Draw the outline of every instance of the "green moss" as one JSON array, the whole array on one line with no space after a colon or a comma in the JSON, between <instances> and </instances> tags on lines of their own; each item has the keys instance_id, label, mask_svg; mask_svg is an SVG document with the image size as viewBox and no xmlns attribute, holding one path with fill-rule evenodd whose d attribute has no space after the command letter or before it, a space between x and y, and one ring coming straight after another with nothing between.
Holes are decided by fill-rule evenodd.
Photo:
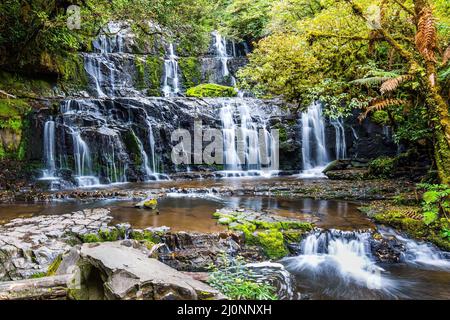
<instances>
[{"instance_id":1,"label":"green moss","mask_svg":"<svg viewBox=\"0 0 450 320\"><path fill-rule=\"evenodd\" d=\"M85 243L91 243L102 242L102 241L98 234L84 234L86 235L81 235L82 242Z\"/></svg>"},{"instance_id":2,"label":"green moss","mask_svg":"<svg viewBox=\"0 0 450 320\"><path fill-rule=\"evenodd\" d=\"M201 80L201 63L199 59L194 57L181 57L178 61L180 69L182 73L184 87L190 88L200 84Z\"/></svg>"},{"instance_id":3,"label":"green moss","mask_svg":"<svg viewBox=\"0 0 450 320\"><path fill-rule=\"evenodd\" d=\"M63 86L78 89L83 89L87 87L88 83L88 78L86 72L84 68L84 61L83 56L74 53L72 54L70 53L64 56L59 56L55 57L55 61L57 70L60 76L60 80Z\"/></svg>"},{"instance_id":4,"label":"green moss","mask_svg":"<svg viewBox=\"0 0 450 320\"><path fill-rule=\"evenodd\" d=\"M137 73L137 77L135 81L135 87L140 90L144 90L147 89L148 96L161 96L161 90L160 92L162 74L163 66L163 62L160 58L153 56L148 56L144 59L141 57L137 57L135 60L135 64Z\"/></svg>"},{"instance_id":5,"label":"green moss","mask_svg":"<svg viewBox=\"0 0 450 320\"><path fill-rule=\"evenodd\" d=\"M256 232L256 238L259 244L262 248L264 252L269 258L274 259L279 259L289 254L285 244L283 234L278 230L273 229L271 230L266 230L262 232Z\"/></svg>"},{"instance_id":6,"label":"green moss","mask_svg":"<svg viewBox=\"0 0 450 320\"><path fill-rule=\"evenodd\" d=\"M218 211L213 214L214 218L218 219L218 222L227 225L230 230L243 232L246 244L259 246L267 256L272 259L278 259L285 256L289 253L285 243L293 242L298 243L305 232L312 230L313 226L311 223L299 221L292 221L288 220L282 221L275 221L255 220L252 215L242 212L222 212Z\"/></svg>"},{"instance_id":7,"label":"green moss","mask_svg":"<svg viewBox=\"0 0 450 320\"><path fill-rule=\"evenodd\" d=\"M442 230L449 227L450 223L448 220L444 219L438 220L429 225L426 225L423 220L413 219L407 216L399 210L394 210L376 214L372 218L379 223L389 225L405 232L410 236L417 239L429 241L441 248L445 250L450 250L450 239L441 236Z\"/></svg>"},{"instance_id":8,"label":"green moss","mask_svg":"<svg viewBox=\"0 0 450 320\"><path fill-rule=\"evenodd\" d=\"M50 265L48 268L46 276L52 276L56 274L56 272L58 269L62 261L62 254L61 254L56 257L56 258Z\"/></svg>"},{"instance_id":9,"label":"green moss","mask_svg":"<svg viewBox=\"0 0 450 320\"><path fill-rule=\"evenodd\" d=\"M132 160L136 166L138 166L142 165L143 161L140 150L138 139L135 134L134 131L130 130L125 133L124 132L123 139L124 143L129 155L131 156Z\"/></svg>"},{"instance_id":10,"label":"green moss","mask_svg":"<svg viewBox=\"0 0 450 320\"><path fill-rule=\"evenodd\" d=\"M381 125L387 125L389 122L389 113L384 110L380 110L376 111L372 114L371 119L374 123Z\"/></svg>"},{"instance_id":11,"label":"green moss","mask_svg":"<svg viewBox=\"0 0 450 320\"><path fill-rule=\"evenodd\" d=\"M120 230L116 229L102 229L98 231L98 236L99 236L101 241L107 241L105 242L112 241L116 241L121 239L122 238Z\"/></svg>"},{"instance_id":12,"label":"green moss","mask_svg":"<svg viewBox=\"0 0 450 320\"><path fill-rule=\"evenodd\" d=\"M214 84L202 84L195 87L189 88L186 92L187 97L234 97L238 95L235 89L231 87Z\"/></svg>"},{"instance_id":13,"label":"green moss","mask_svg":"<svg viewBox=\"0 0 450 320\"><path fill-rule=\"evenodd\" d=\"M42 278L47 276L47 273L43 272L38 272L33 274L29 277L32 279Z\"/></svg>"},{"instance_id":14,"label":"green moss","mask_svg":"<svg viewBox=\"0 0 450 320\"><path fill-rule=\"evenodd\" d=\"M396 167L397 162L397 158L383 157L379 157L369 163L369 173L371 176L378 177L386 178L391 177Z\"/></svg>"}]
</instances>

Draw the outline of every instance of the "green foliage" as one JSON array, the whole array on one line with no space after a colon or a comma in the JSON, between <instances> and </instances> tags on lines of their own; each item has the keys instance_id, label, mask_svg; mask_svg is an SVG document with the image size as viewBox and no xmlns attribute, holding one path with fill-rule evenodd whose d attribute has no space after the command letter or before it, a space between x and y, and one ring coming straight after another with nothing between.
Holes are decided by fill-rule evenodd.
<instances>
[{"instance_id":1,"label":"green foliage","mask_svg":"<svg viewBox=\"0 0 450 320\"><path fill-rule=\"evenodd\" d=\"M83 243L92 243L101 242L101 239L98 234L86 234L81 236L81 239Z\"/></svg>"},{"instance_id":2,"label":"green foliage","mask_svg":"<svg viewBox=\"0 0 450 320\"><path fill-rule=\"evenodd\" d=\"M268 229L270 230L261 231L256 233L256 238L258 243L262 248L264 252L269 258L274 259L280 259L289 254L284 242L284 238L283 233L276 229Z\"/></svg>"},{"instance_id":3,"label":"green foliage","mask_svg":"<svg viewBox=\"0 0 450 320\"><path fill-rule=\"evenodd\" d=\"M389 124L389 113L384 110L378 110L373 113L371 119L374 123L381 125L385 125Z\"/></svg>"},{"instance_id":4,"label":"green foliage","mask_svg":"<svg viewBox=\"0 0 450 320\"><path fill-rule=\"evenodd\" d=\"M384 157L385 156L372 160L369 164L369 172L372 176L386 178L392 176L394 170L395 170L397 160L396 158Z\"/></svg>"},{"instance_id":5,"label":"green foliage","mask_svg":"<svg viewBox=\"0 0 450 320\"><path fill-rule=\"evenodd\" d=\"M200 84L201 80L201 62L198 58L192 57L180 57L178 61L180 69L182 73L183 79L183 83L185 87L190 88Z\"/></svg>"},{"instance_id":6,"label":"green foliage","mask_svg":"<svg viewBox=\"0 0 450 320\"><path fill-rule=\"evenodd\" d=\"M232 87L225 86L214 84L201 84L197 86L187 89L186 94L189 97L235 97L237 94L236 90Z\"/></svg>"},{"instance_id":7,"label":"green foliage","mask_svg":"<svg viewBox=\"0 0 450 320\"><path fill-rule=\"evenodd\" d=\"M222 254L222 263L220 267L215 266L211 266L211 272L208 279L208 284L221 292L230 299L243 300L277 300L276 289L273 285L258 282L252 270L246 267L244 260L240 257L230 260L226 254Z\"/></svg>"},{"instance_id":8,"label":"green foliage","mask_svg":"<svg viewBox=\"0 0 450 320\"><path fill-rule=\"evenodd\" d=\"M439 219L440 216L442 215L447 217L447 213L450 212L450 188L448 185L442 184L441 185L437 184L432 185L428 184L419 184L417 187L427 191L423 195L423 201L422 205L425 225L429 225Z\"/></svg>"},{"instance_id":9,"label":"green foliage","mask_svg":"<svg viewBox=\"0 0 450 320\"><path fill-rule=\"evenodd\" d=\"M270 11L274 1L270 0L243 0L223 1L221 2L225 4L223 10L216 13L220 16L221 28L227 35L236 39L257 40L263 37L266 33L266 28L270 20Z\"/></svg>"}]
</instances>

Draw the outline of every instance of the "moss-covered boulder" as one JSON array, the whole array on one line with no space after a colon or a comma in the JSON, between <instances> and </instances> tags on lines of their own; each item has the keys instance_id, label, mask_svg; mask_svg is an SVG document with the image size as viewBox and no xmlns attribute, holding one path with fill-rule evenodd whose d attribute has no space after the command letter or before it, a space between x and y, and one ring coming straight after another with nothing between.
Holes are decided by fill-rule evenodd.
<instances>
[{"instance_id":1,"label":"moss-covered boulder","mask_svg":"<svg viewBox=\"0 0 450 320\"><path fill-rule=\"evenodd\" d=\"M292 243L298 243L305 233L313 229L312 223L302 221L297 219L289 218L265 212L259 212L244 210L220 209L213 214L214 218L218 219L218 223L225 225L231 230L240 231L244 234L245 244L258 246L262 248L266 256L271 259L279 259L289 254L287 244Z\"/></svg>"},{"instance_id":2,"label":"moss-covered boulder","mask_svg":"<svg viewBox=\"0 0 450 320\"><path fill-rule=\"evenodd\" d=\"M447 251L450 251L450 239L445 232L445 230L450 230L450 221L444 217L428 225L424 223L421 208L412 206L408 206L388 204L383 205L375 203L373 204L359 209L375 220L375 222L393 227L404 232L413 238L420 240L428 241Z\"/></svg>"},{"instance_id":3,"label":"moss-covered boulder","mask_svg":"<svg viewBox=\"0 0 450 320\"><path fill-rule=\"evenodd\" d=\"M20 99L0 99L0 160L7 158L12 159L17 159L22 160L24 156L26 139L23 138L23 130L26 124L25 116L31 109L27 101Z\"/></svg>"},{"instance_id":4,"label":"moss-covered boulder","mask_svg":"<svg viewBox=\"0 0 450 320\"><path fill-rule=\"evenodd\" d=\"M187 89L186 94L189 97L200 97L198 98L205 97L237 97L237 91L232 87L225 86L214 84L202 84L197 86Z\"/></svg>"}]
</instances>

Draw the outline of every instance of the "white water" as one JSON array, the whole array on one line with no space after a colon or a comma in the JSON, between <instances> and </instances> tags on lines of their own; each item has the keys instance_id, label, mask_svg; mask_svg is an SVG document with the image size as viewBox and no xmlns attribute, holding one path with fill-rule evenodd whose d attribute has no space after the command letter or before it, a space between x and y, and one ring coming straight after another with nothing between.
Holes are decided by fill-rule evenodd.
<instances>
[{"instance_id":1,"label":"white water","mask_svg":"<svg viewBox=\"0 0 450 320\"><path fill-rule=\"evenodd\" d=\"M164 62L164 76L162 90L164 97L171 97L176 96L180 93L179 80L179 69L178 64L177 57L174 52L174 48L172 43L170 43L166 53L166 58Z\"/></svg>"},{"instance_id":2,"label":"white water","mask_svg":"<svg viewBox=\"0 0 450 320\"><path fill-rule=\"evenodd\" d=\"M311 233L301 243L301 253L296 257L287 258L283 260L288 270L295 273L305 275L318 281L325 281L318 278L325 278L330 280L330 285L334 286L325 290L340 292L346 292L346 288L353 287L367 288L371 290L378 290L388 294L395 291L395 283L387 277L384 269L376 265L375 259L372 257L369 240L371 236L369 232L329 230L329 231L318 230ZM326 283L321 282L320 286Z\"/></svg>"},{"instance_id":3,"label":"white water","mask_svg":"<svg viewBox=\"0 0 450 320\"><path fill-rule=\"evenodd\" d=\"M42 179L54 179L55 171L56 171L55 156L56 152L55 151L55 121L50 120L45 122L44 129L44 147L43 145L44 153L44 160L46 168L43 170L43 174Z\"/></svg>"},{"instance_id":4,"label":"white water","mask_svg":"<svg viewBox=\"0 0 450 320\"><path fill-rule=\"evenodd\" d=\"M446 270L450 270L450 253L445 254L445 253L429 243L416 241L403 236L398 232L390 228L380 227L377 229L383 237L394 237L402 243L403 243L405 250L402 254L401 258L403 262L423 268L428 268Z\"/></svg>"},{"instance_id":5,"label":"white water","mask_svg":"<svg viewBox=\"0 0 450 320\"><path fill-rule=\"evenodd\" d=\"M334 119L330 121L334 128L335 128L335 133L336 139L335 141L336 159L344 159L348 156L346 151L347 149L345 135L345 131L343 122L342 118L337 118L339 119Z\"/></svg>"},{"instance_id":6,"label":"white water","mask_svg":"<svg viewBox=\"0 0 450 320\"><path fill-rule=\"evenodd\" d=\"M220 111L220 117L222 124L223 139L224 149L223 148L224 156L223 161L225 170L218 173L225 177L266 176L271 177L278 168L273 167L277 153L275 149L277 147L277 143L272 135L268 130L267 119L263 119L263 115L251 114L250 106L246 103L244 99L235 99L223 102Z\"/></svg>"},{"instance_id":7,"label":"white water","mask_svg":"<svg viewBox=\"0 0 450 320\"><path fill-rule=\"evenodd\" d=\"M315 177L324 177L322 171L329 161L328 153L326 148L325 131L325 121L322 115L322 107L320 103L316 102L309 106L307 111L303 112L301 119L302 135L302 154L303 170L300 177L304 178Z\"/></svg>"},{"instance_id":8,"label":"white water","mask_svg":"<svg viewBox=\"0 0 450 320\"><path fill-rule=\"evenodd\" d=\"M221 62L221 74L222 78L226 78L229 77L231 82L231 86L235 87L236 85L236 80L232 74L231 76L228 66L228 62L231 57L228 55L227 50L227 42L225 38L221 36L219 32L215 31L212 33L214 40L214 46L216 54L216 55ZM233 42L233 53L235 56L235 46Z\"/></svg>"}]
</instances>

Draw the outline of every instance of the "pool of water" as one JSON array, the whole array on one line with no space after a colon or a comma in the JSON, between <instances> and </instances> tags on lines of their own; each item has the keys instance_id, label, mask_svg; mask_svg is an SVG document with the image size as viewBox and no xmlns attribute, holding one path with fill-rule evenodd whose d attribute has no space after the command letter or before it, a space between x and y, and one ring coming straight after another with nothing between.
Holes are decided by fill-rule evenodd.
<instances>
[{"instance_id":1,"label":"pool of water","mask_svg":"<svg viewBox=\"0 0 450 320\"><path fill-rule=\"evenodd\" d=\"M372 222L360 213L357 209L358 204L350 202L329 200L297 199L278 197L224 197L197 195L170 194L158 200L159 214L155 214L147 210L134 207L135 201L104 200L85 202L71 200L36 204L25 203L5 204L0 205L0 220L5 222L14 218L46 214L63 214L88 208L98 208L105 207L110 208L111 213L114 218L113 223L129 223L136 228L143 228L155 226L167 226L176 231L218 232L225 229L211 216L216 210L224 207L252 209L258 211L266 211L288 217L297 217L309 222L313 222L319 227L325 228L352 229L364 229L373 228Z\"/></svg>"},{"instance_id":2,"label":"pool of water","mask_svg":"<svg viewBox=\"0 0 450 320\"><path fill-rule=\"evenodd\" d=\"M144 228L154 226L169 226L175 231L215 232L224 230L211 215L214 211L222 207L245 208L260 211L267 211L284 216L301 218L329 231L312 233L301 243L302 252L297 256L284 259L281 262L296 280L293 290L298 293L307 294L314 299L450 299L450 256L427 244L416 242L390 230L383 230L383 235L396 237L403 242L407 252L400 263L378 263L372 256L369 249L365 230L376 227L371 221L356 209L361 203L344 201L307 199L267 196L223 196L173 193L159 199L159 215L146 210L135 208L133 201L114 200L80 201L68 200L45 203L26 203L0 204L0 221L5 222L17 217L24 217L36 215L63 214L88 208L110 208L114 223L128 222L135 228Z\"/></svg>"}]
</instances>

